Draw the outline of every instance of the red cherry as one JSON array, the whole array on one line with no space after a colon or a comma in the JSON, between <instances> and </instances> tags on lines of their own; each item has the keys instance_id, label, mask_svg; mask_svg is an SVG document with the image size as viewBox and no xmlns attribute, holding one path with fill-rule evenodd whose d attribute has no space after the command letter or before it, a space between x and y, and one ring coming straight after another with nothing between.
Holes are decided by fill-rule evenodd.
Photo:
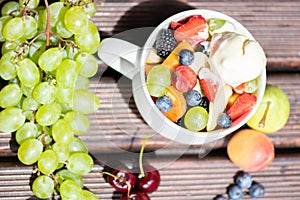
<instances>
[{"instance_id":1,"label":"red cherry","mask_svg":"<svg viewBox=\"0 0 300 200\"><path fill-rule=\"evenodd\" d=\"M154 192L159 187L160 183L160 173L154 167L150 166L145 166L144 168L145 172L145 176L143 178L140 173L139 175L138 173L138 179L136 185L137 188L142 191L148 193Z\"/></svg>"},{"instance_id":2,"label":"red cherry","mask_svg":"<svg viewBox=\"0 0 300 200\"><path fill-rule=\"evenodd\" d=\"M120 200L150 200L150 198L147 194L147 193L140 191L132 191L134 192L130 193L129 198L127 193L123 193L123 195L122 195Z\"/></svg>"},{"instance_id":3,"label":"red cherry","mask_svg":"<svg viewBox=\"0 0 300 200\"><path fill-rule=\"evenodd\" d=\"M115 188L118 191L123 193L127 193L129 189L130 190L133 189L136 183L137 179L134 173L127 170L117 169L116 169L111 173L115 176L109 176L108 175L107 180L111 186Z\"/></svg>"}]
</instances>

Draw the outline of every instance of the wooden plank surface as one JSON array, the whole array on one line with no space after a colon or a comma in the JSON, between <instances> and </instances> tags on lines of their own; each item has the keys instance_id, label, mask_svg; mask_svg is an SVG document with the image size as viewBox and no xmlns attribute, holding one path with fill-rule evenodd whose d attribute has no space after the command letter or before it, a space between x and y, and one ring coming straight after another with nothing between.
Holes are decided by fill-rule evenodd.
<instances>
[{"instance_id":1,"label":"wooden plank surface","mask_svg":"<svg viewBox=\"0 0 300 200\"><path fill-rule=\"evenodd\" d=\"M158 168L161 175L161 184L157 191L153 192L150 196L152 200L167 200L171 199L182 200L190 199L191 200L206 200L213 199L216 195L226 193L226 187L233 183L233 177L239 169L223 156L217 156L211 155L201 159L194 157L182 157L172 162L164 157L156 157L149 160L150 164ZM269 167L262 171L251 174L254 180L261 183L266 189L265 197L261 200L299 200L300 194L299 188L300 188L300 157L299 152L285 157L278 157L273 161ZM30 189L30 179L32 171L32 167L22 165L16 161L12 160L7 162L1 162L0 169L0 200L35 200ZM106 182L100 173L103 169L102 164L96 164L92 172L84 176L85 187L96 194L102 200L119 199L120 194L114 191L110 185ZM59 199L57 194L54 199ZM242 199L250 199L248 196Z\"/></svg>"},{"instance_id":2,"label":"wooden plank surface","mask_svg":"<svg viewBox=\"0 0 300 200\"><path fill-rule=\"evenodd\" d=\"M98 9L100 10L93 19L101 32L102 37L106 37L111 36L120 32L139 27L154 27L169 16L180 11L197 8L202 9L210 9L222 12L231 16L241 22L254 36L261 44L265 51L268 58L269 70L281 70L280 66L287 70L298 70L300 65L300 0L276 1L265 0L263 1L241 1L237 0L233 1L210 1L206 0L202 1L178 1L172 0L160 1L156 0L148 1L118 1L106 0L104 6Z\"/></svg>"},{"instance_id":3,"label":"wooden plank surface","mask_svg":"<svg viewBox=\"0 0 300 200\"><path fill-rule=\"evenodd\" d=\"M287 93L291 104L291 111L289 121L283 129L269 136L276 147L276 158L266 170L252 174L254 179L266 186L266 195L264 200L300 200L300 127L299 123L300 115L300 91L299 87L300 57L300 0L278 0L247 1L235 0L230 1L224 0L183 1L167 0L163 1L157 0L106 0L104 6L99 8L94 20L103 38L134 28L155 26L165 18L176 12L194 8L209 9L220 11L237 19L247 28L261 44L265 50L268 60L268 83L277 85ZM162 181L158 190L150 195L152 200L184 199L207 200L225 192L228 185L233 181L233 177L238 169L227 158L225 149L229 137L204 146L188 146L174 143L152 131L142 119L136 107L132 97L131 84L129 80L119 81L120 75L112 70L99 61L99 74L92 80L91 90L95 91L101 102L101 106L98 112L94 115L89 116L91 121L91 129L87 134L79 136L86 142L91 153L101 161L96 164L92 172L84 176L85 186L96 194L101 200L119 199L120 195L111 188L99 174L103 168L103 164L108 157L119 159L117 155L120 151L129 152L136 152L140 147L145 134L151 134L146 147L147 151L157 150L150 157L149 162L160 170ZM18 147L11 133L0 133L0 200L36 200L30 189L30 179L33 167L21 165L15 156ZM200 159L197 155L205 157ZM101 0L96 0L99 4ZM54 199L58 199L57 194Z\"/></svg>"}]
</instances>

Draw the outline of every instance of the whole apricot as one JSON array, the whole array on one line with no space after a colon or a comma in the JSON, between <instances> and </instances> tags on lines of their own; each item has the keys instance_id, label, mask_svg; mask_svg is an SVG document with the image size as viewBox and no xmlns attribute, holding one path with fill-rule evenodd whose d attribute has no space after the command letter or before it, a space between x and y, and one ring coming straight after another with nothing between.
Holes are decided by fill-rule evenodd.
<instances>
[{"instance_id":1,"label":"whole apricot","mask_svg":"<svg viewBox=\"0 0 300 200\"><path fill-rule=\"evenodd\" d=\"M251 172L259 171L265 168L273 161L275 153L274 152L274 145L270 140L264 133L250 129L243 129L236 133L230 140L227 147L227 153L231 161L240 168L246 171Z\"/></svg>"}]
</instances>

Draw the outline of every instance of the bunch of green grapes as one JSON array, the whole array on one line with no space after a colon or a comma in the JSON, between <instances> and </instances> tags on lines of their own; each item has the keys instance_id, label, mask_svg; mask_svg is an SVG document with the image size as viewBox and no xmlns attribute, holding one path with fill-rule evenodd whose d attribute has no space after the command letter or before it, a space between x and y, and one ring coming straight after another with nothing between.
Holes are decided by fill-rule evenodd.
<instances>
[{"instance_id":1,"label":"bunch of green grapes","mask_svg":"<svg viewBox=\"0 0 300 200\"><path fill-rule=\"evenodd\" d=\"M96 95L89 91L89 78L95 75L98 69L97 61L93 55L97 50L100 44L100 36L97 28L91 19L96 12L96 6L94 0L67 0L48 4L47 0L41 3L37 0L19 0L19 2L11 1L4 3L1 9L0 26L1 57L0 62L0 77L8 83L0 90L0 132L7 132L14 133L16 141L20 145L18 151L18 158L24 164L37 166L37 177L32 184L32 191L39 198L50 198L57 191L63 199L97 199L96 195L83 188L82 175L91 172L94 163L83 141L77 136L88 131L90 124L87 115L96 112L100 103Z\"/></svg>"}]
</instances>

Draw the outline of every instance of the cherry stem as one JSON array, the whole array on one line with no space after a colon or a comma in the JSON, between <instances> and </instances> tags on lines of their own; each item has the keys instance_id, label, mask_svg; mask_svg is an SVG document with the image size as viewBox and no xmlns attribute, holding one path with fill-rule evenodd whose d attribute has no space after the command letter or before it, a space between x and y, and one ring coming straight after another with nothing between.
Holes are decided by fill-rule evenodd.
<instances>
[{"instance_id":1,"label":"cherry stem","mask_svg":"<svg viewBox=\"0 0 300 200\"><path fill-rule=\"evenodd\" d=\"M147 135L144 140L143 143L143 144L140 151L139 158L139 165L140 171L142 178L145 177L145 174L143 166L143 154L146 144L147 141L149 137L149 135Z\"/></svg>"},{"instance_id":2,"label":"cherry stem","mask_svg":"<svg viewBox=\"0 0 300 200\"><path fill-rule=\"evenodd\" d=\"M110 176L117 180L122 181L121 178L120 178L113 174L112 173L103 171L104 172L99 172L102 174ZM130 196L131 186L129 182L127 181L125 181L126 184L128 188L127 192L128 198Z\"/></svg>"},{"instance_id":3,"label":"cherry stem","mask_svg":"<svg viewBox=\"0 0 300 200\"><path fill-rule=\"evenodd\" d=\"M268 111L271 104L270 100L269 102L268 100L267 104L264 114L258 125L259 128L264 128L265 124Z\"/></svg>"},{"instance_id":4,"label":"cherry stem","mask_svg":"<svg viewBox=\"0 0 300 200\"><path fill-rule=\"evenodd\" d=\"M50 45L50 37L51 32L50 28L51 28L50 24L51 26L50 21L50 11L48 3L48 0L44 0L45 6L47 11L47 15L46 28L45 32L46 36L46 47L49 47Z\"/></svg>"}]
</instances>

